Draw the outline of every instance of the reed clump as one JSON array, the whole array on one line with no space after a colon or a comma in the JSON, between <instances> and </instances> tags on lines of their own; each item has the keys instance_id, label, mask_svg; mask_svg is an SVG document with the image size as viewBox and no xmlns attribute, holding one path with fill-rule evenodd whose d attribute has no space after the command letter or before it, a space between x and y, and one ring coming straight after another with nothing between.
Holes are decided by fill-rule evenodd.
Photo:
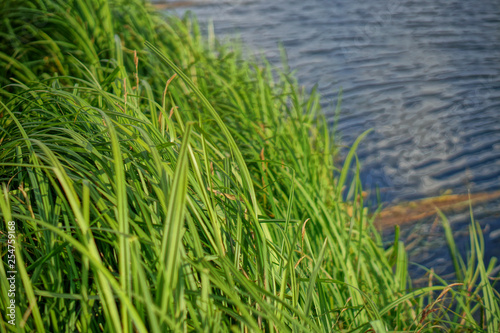
<instances>
[{"instance_id":1,"label":"reed clump","mask_svg":"<svg viewBox=\"0 0 500 333\"><path fill-rule=\"evenodd\" d=\"M142 0L6 0L1 3L0 72L0 164L2 240L5 244L7 222L16 221L17 299L16 326L10 325L5 315L8 302L5 266L0 265L0 325L2 331L71 332L264 331L268 332L373 331L499 331L500 310L490 275L495 263L483 265L481 233L472 222L470 258L462 261L450 237L450 249L455 256L456 282L430 276L428 288L412 289L405 246L396 236L394 245L385 249L364 204L355 152L364 135L355 142L341 167L333 164L338 151L320 108L317 93L305 94L290 73L275 70L268 64L243 57L240 48L203 37L194 17L164 17ZM8 248L2 247L3 259Z\"/></svg>"}]
</instances>

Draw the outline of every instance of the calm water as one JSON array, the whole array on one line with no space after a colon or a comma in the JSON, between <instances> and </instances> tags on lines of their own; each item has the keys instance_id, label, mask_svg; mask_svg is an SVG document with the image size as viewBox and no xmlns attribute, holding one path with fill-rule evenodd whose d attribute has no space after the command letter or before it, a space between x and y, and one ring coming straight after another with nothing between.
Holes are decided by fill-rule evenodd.
<instances>
[{"instance_id":1,"label":"calm water","mask_svg":"<svg viewBox=\"0 0 500 333\"><path fill-rule=\"evenodd\" d=\"M218 37L240 37L251 52L260 52L276 64L280 64L279 41L286 47L291 68L296 70L299 82L309 89L317 84L322 95L325 113L332 126L335 119L333 112L339 90L343 89L342 109L338 126L343 143L350 144L365 130L374 128L358 151L362 164L364 186L374 193L375 187L380 189L383 201L394 202L438 195L440 191L450 189L458 193L500 190L500 2L496 0L458 1L442 0L397 1L393 0L347 1L309 0L305 1L275 0L271 1L258 0L250 2L240 1L217 2L191 8L202 24L212 18ZM500 223L498 203L479 208L481 220L498 232L486 239L489 254L500 255ZM463 220L467 217L454 217Z\"/></svg>"}]
</instances>

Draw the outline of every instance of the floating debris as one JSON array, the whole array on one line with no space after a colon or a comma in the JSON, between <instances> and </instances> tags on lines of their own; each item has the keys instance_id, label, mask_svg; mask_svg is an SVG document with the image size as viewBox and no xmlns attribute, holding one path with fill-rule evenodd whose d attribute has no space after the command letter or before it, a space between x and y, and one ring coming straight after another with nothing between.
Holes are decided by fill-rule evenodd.
<instances>
[{"instance_id":1,"label":"floating debris","mask_svg":"<svg viewBox=\"0 0 500 333\"><path fill-rule=\"evenodd\" d=\"M470 201L474 205L491 201L500 197L500 191L488 192L461 195L457 194L453 195L445 195L417 200L403 203L385 208L376 216L375 225L385 229L398 225L402 225L420 220L435 215L437 212L436 208L444 212L457 211L468 209Z\"/></svg>"}]
</instances>

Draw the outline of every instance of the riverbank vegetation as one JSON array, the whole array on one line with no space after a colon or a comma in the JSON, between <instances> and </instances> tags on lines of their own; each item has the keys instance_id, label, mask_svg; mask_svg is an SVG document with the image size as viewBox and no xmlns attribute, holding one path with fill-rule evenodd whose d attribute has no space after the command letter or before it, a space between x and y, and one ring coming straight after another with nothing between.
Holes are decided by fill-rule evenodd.
<instances>
[{"instance_id":1,"label":"riverbank vegetation","mask_svg":"<svg viewBox=\"0 0 500 333\"><path fill-rule=\"evenodd\" d=\"M245 58L237 46L219 43L213 36L203 37L194 18L165 17L140 0L6 0L1 3L0 72L0 162L2 245L6 243L8 221L16 221L17 290L15 327L9 324L5 313L9 302L6 266L0 265L1 331L54 332L165 332L169 331L364 332L408 331L499 332L500 311L491 273L495 263L483 264L481 232L472 222L470 256L462 260L449 236L457 279L447 282L429 271L427 287L412 287L404 243L396 237L392 246L385 248L364 204L355 151L364 135L353 144L342 165L335 165L338 148L321 112L318 93L306 94L289 72L273 69L268 63ZM7 246L2 246L2 258L6 258ZM448 237L452 231L444 218Z\"/></svg>"}]
</instances>

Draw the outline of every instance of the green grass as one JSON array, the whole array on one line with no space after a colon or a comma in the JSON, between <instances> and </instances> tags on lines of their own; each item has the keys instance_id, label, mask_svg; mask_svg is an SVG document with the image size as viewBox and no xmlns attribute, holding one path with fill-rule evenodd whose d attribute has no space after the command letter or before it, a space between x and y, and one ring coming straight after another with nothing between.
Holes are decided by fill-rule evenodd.
<instances>
[{"instance_id":1,"label":"green grass","mask_svg":"<svg viewBox=\"0 0 500 333\"><path fill-rule=\"evenodd\" d=\"M17 225L17 306L16 327L9 325L5 316L8 303L5 266L0 265L0 330L10 332L72 332L76 331L139 332L198 331L335 332L435 331L498 332L500 316L497 294L490 279L495 263L484 266L481 230L471 223L471 252L467 260L459 258L448 224L444 223L457 272L457 281L445 281L434 275L426 288L412 288L404 243L398 239L385 250L363 201L355 150L363 138L355 142L341 169L336 166L337 146L320 109L318 93L306 95L290 73L277 71L265 62L245 58L238 47L203 38L194 18L163 17L142 1L81 0L67 1L7 0L1 3L0 72L0 161L2 244L6 244L7 221L15 220ZM2 245L3 259L8 249Z\"/></svg>"}]
</instances>

